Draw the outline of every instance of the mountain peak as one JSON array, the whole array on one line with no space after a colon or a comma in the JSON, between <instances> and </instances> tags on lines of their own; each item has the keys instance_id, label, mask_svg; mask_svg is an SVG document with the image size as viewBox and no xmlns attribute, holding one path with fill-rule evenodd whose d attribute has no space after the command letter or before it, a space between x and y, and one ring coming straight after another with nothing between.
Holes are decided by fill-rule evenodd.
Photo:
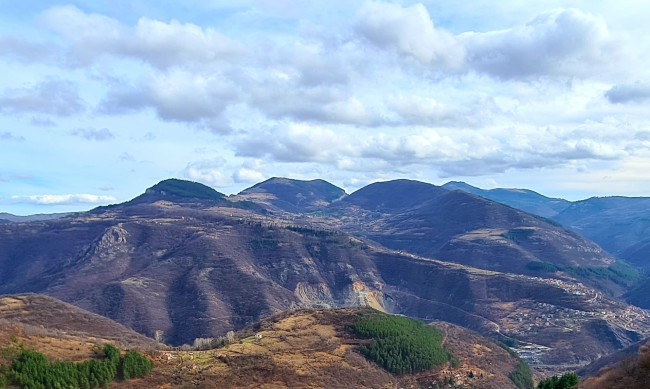
<instances>
[{"instance_id":1,"label":"mountain peak","mask_svg":"<svg viewBox=\"0 0 650 389\"><path fill-rule=\"evenodd\" d=\"M172 178L161 181L155 185L147 189L144 194L135 199L153 198L157 199L182 200L196 200L219 201L224 199L225 195L212 188L200 183L186 180Z\"/></svg>"},{"instance_id":2,"label":"mountain peak","mask_svg":"<svg viewBox=\"0 0 650 389\"><path fill-rule=\"evenodd\" d=\"M298 212L311 211L325 206L347 195L344 190L322 179L308 180L301 180L278 177L272 177L267 180L257 184L240 192L239 196L249 200L268 204L272 207L291 212Z\"/></svg>"},{"instance_id":3,"label":"mountain peak","mask_svg":"<svg viewBox=\"0 0 650 389\"><path fill-rule=\"evenodd\" d=\"M370 210L385 211L392 211L400 209L406 209L432 199L442 194L447 193L447 190L435 185L414 180L402 179L372 183L356 191L346 198L344 202Z\"/></svg>"}]
</instances>

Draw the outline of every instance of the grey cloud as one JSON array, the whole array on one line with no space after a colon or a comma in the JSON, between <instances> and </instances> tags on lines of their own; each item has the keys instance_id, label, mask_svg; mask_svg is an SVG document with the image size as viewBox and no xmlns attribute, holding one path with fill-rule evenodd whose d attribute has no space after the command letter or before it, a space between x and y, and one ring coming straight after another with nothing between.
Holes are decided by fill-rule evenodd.
<instances>
[{"instance_id":1,"label":"grey cloud","mask_svg":"<svg viewBox=\"0 0 650 389\"><path fill-rule=\"evenodd\" d=\"M594 65L601 65L612 60L614 48L605 22L599 18L575 9L564 9L541 14L523 26L505 30L482 33L466 33L458 36L467 49L467 68L505 79L550 75L583 75L590 72Z\"/></svg>"},{"instance_id":2,"label":"grey cloud","mask_svg":"<svg viewBox=\"0 0 650 389\"><path fill-rule=\"evenodd\" d=\"M0 134L0 140L13 141L24 141L25 139L23 136L17 135L12 134L14 133L8 132L3 132L1 133Z\"/></svg>"},{"instance_id":3,"label":"grey cloud","mask_svg":"<svg viewBox=\"0 0 650 389\"><path fill-rule=\"evenodd\" d=\"M134 27L125 26L116 20L99 14L88 14L73 6L59 6L48 9L42 16L43 23L56 32L72 40L72 60L77 64L88 64L106 55L112 55L133 58L160 68L166 68L179 65L192 65L196 63L208 63L244 54L245 50L243 45L210 28L205 29L190 23L183 24L173 20L167 23L142 17Z\"/></svg>"},{"instance_id":4,"label":"grey cloud","mask_svg":"<svg viewBox=\"0 0 650 389\"><path fill-rule=\"evenodd\" d=\"M76 85L70 82L58 80L49 80L27 88L6 89L0 96L0 112L8 114L23 114L27 113L44 114L58 116L70 116L84 112L84 101L79 97Z\"/></svg>"},{"instance_id":5,"label":"grey cloud","mask_svg":"<svg viewBox=\"0 0 650 389\"><path fill-rule=\"evenodd\" d=\"M51 46L32 42L22 39L14 37L0 36L0 55L14 58L20 61L29 63L39 61L46 61L51 59L54 55L54 51Z\"/></svg>"},{"instance_id":6,"label":"grey cloud","mask_svg":"<svg viewBox=\"0 0 650 389\"><path fill-rule=\"evenodd\" d=\"M96 141L104 141L112 139L115 137L111 131L106 128L97 129L87 128L81 128L70 131L71 135L83 138L87 140Z\"/></svg>"},{"instance_id":7,"label":"grey cloud","mask_svg":"<svg viewBox=\"0 0 650 389\"><path fill-rule=\"evenodd\" d=\"M646 84L636 83L637 84L617 85L606 91L604 95L610 103L619 104L642 102L650 100L650 85Z\"/></svg>"},{"instance_id":8,"label":"grey cloud","mask_svg":"<svg viewBox=\"0 0 650 389\"><path fill-rule=\"evenodd\" d=\"M106 114L120 114L134 112L151 107L162 120L190 123L214 132L223 134L231 131L228 121L224 117L223 112L229 105L238 101L239 90L226 77L217 74L209 75L193 74L182 70L153 77L134 87L111 90L100 104L99 111Z\"/></svg>"}]
</instances>

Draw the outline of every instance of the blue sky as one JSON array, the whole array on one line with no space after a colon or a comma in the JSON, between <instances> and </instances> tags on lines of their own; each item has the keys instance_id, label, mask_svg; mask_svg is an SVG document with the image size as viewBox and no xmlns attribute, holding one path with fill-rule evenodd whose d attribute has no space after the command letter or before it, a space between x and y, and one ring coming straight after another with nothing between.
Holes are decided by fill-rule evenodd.
<instances>
[{"instance_id":1,"label":"blue sky","mask_svg":"<svg viewBox=\"0 0 650 389\"><path fill-rule=\"evenodd\" d=\"M650 9L642 1L430 1L426 2L326 1L303 2L277 1L137 1L16 2L0 0L0 181L0 212L23 214L80 210L130 199L164 178L175 177L199 181L230 195L274 175L302 179L323 178L350 191L377 180L411 178L438 184L460 179L480 187L527 187L548 195L576 199L599 195L650 196L650 26Z\"/></svg>"}]
</instances>

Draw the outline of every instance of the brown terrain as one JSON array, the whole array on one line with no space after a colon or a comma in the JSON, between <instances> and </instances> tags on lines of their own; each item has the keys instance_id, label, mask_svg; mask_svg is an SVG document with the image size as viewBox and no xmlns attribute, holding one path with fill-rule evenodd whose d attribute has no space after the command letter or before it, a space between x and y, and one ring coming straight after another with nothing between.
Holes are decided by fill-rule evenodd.
<instances>
[{"instance_id":1,"label":"brown terrain","mask_svg":"<svg viewBox=\"0 0 650 389\"><path fill-rule=\"evenodd\" d=\"M587 368L581 372L589 377L581 383L580 389L599 389L604 388L613 389L650 388L650 341L634 347L633 352L622 352L615 355L616 358L610 358L606 361L608 364L599 370L594 371Z\"/></svg>"},{"instance_id":2,"label":"brown terrain","mask_svg":"<svg viewBox=\"0 0 650 389\"><path fill-rule=\"evenodd\" d=\"M0 225L0 293L43 293L110 318L151 338L157 334L169 345L193 344L194 339L223 336L229 330L240 330L266 317L293 309L368 306L429 321L442 320L466 327L508 343L542 375L575 368L631 344L650 334L650 320L647 312L622 303L596 288L578 283L570 277L544 278L466 266L460 250L456 261L442 261L379 245L381 229L355 221L354 209L337 205L351 199L367 208L378 198L369 196L361 201L354 194L332 203L313 214L291 214L239 196L230 199L200 184L169 180L156 185L131 202L52 220ZM403 193L360 214L396 214L402 208L414 213L410 223L430 223L401 235L400 242L412 235L415 250L426 246L427 236L445 236L467 249L467 255L477 252L483 258L499 258L499 247L512 254L511 263L558 260L576 266L602 266L614 261L593 244L538 218L458 192L452 197L443 189L431 186L409 198ZM446 207L461 207L442 215L420 211L431 208L417 206L428 198L445 199ZM352 233L352 222L364 227L356 236L339 231L340 227ZM473 224L461 231L461 210ZM317 202L318 192L310 197L310 207ZM430 224L435 216L445 223ZM515 231L533 230L519 237ZM436 205L436 212L446 209L441 205Z\"/></svg>"},{"instance_id":3,"label":"brown terrain","mask_svg":"<svg viewBox=\"0 0 650 389\"><path fill-rule=\"evenodd\" d=\"M42 353L52 360L82 361L91 358L98 347L105 343L112 343L124 349L138 349L154 360L156 366L152 374L144 379L114 382L110 387L121 388L181 388L185 387L212 388L284 388L289 387L312 388L354 388L433 387L452 377L456 388L516 388L508 377L519 361L504 349L476 333L449 324L439 323L432 324L444 334L443 346L458 358L460 364L453 368L447 365L415 375L397 377L386 372L360 355L358 349L366 340L356 338L348 329L365 310L361 309L321 310L305 310L277 315L236 333L232 343L219 348L201 351L158 348L152 340L144 338L109 320L47 297L32 295L3 296L0 300L0 350L9 350L19 344Z\"/></svg>"},{"instance_id":4,"label":"brown terrain","mask_svg":"<svg viewBox=\"0 0 650 389\"><path fill-rule=\"evenodd\" d=\"M12 344L22 343L25 347L39 351L56 360L80 361L92 357L96 348L106 343L110 343L125 349L154 350L161 346L152 339L141 335L111 320L49 297L40 295L14 295L10 296L0 296L0 348L8 347Z\"/></svg>"}]
</instances>

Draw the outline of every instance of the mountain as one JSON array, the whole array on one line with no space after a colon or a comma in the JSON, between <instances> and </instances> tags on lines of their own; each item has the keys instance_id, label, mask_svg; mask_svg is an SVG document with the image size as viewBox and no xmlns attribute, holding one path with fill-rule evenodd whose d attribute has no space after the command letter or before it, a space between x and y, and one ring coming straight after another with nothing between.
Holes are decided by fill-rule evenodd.
<instances>
[{"instance_id":1,"label":"mountain","mask_svg":"<svg viewBox=\"0 0 650 389\"><path fill-rule=\"evenodd\" d=\"M576 277L585 282L614 294L622 294L629 282L624 274L617 274L618 263L598 246L546 219L461 191L449 191L430 184L399 180L373 184L359 190L328 207L329 215L338 221L344 231L372 240L392 249L406 251L429 258L435 258L482 269L537 276L556 277L571 279Z\"/></svg>"},{"instance_id":2,"label":"mountain","mask_svg":"<svg viewBox=\"0 0 650 389\"><path fill-rule=\"evenodd\" d=\"M533 191L526 189L502 188L498 188L486 190L475 187L463 182L452 181L443 185L442 187L449 190L460 190L525 211L529 213L545 217L552 217L563 211L567 207L572 203L568 201L560 198L550 198Z\"/></svg>"},{"instance_id":3,"label":"mountain","mask_svg":"<svg viewBox=\"0 0 650 389\"><path fill-rule=\"evenodd\" d=\"M399 179L391 181L370 184L356 191L351 195L334 204L335 208L346 207L344 208L355 207L369 211L380 213L393 213L397 211L405 211L447 193L443 188L430 184L412 180Z\"/></svg>"},{"instance_id":4,"label":"mountain","mask_svg":"<svg viewBox=\"0 0 650 389\"><path fill-rule=\"evenodd\" d=\"M128 204L132 204L153 203L157 201L166 201L180 203L188 203L197 202L218 204L227 201L225 195L205 185L195 182L177 179L168 179L162 181L146 190L145 193L131 200Z\"/></svg>"},{"instance_id":5,"label":"mountain","mask_svg":"<svg viewBox=\"0 0 650 389\"><path fill-rule=\"evenodd\" d=\"M650 198L642 197L623 197L619 196L605 197L595 197L580 201L572 202L562 199L550 198L529 190L521 189L506 189L500 188L489 190L477 188L462 182L450 182L442 186L450 190L461 190L488 199L537 215L553 219L568 228L593 241L614 256L625 260L631 264L645 271L650 270L650 242L647 238L650 233Z\"/></svg>"},{"instance_id":6,"label":"mountain","mask_svg":"<svg viewBox=\"0 0 650 389\"><path fill-rule=\"evenodd\" d=\"M0 212L0 224L6 224L12 222L25 222L36 221L53 220L65 217L73 213L64 213L42 214L36 214L25 216L19 216L7 213Z\"/></svg>"},{"instance_id":7,"label":"mountain","mask_svg":"<svg viewBox=\"0 0 650 389\"><path fill-rule=\"evenodd\" d=\"M647 259L634 258L632 248L650 236L650 198L614 197L595 197L586 200L575 202L553 218L564 225L577 231L584 236L596 242L607 251L624 259L633 258L640 267L650 266Z\"/></svg>"},{"instance_id":8,"label":"mountain","mask_svg":"<svg viewBox=\"0 0 650 389\"><path fill-rule=\"evenodd\" d=\"M211 195L206 201L164 194L153 195L148 204L141 200L79 214L63 219L0 226L0 293L36 292L46 294L115 320L147 336L161 335L166 342L176 345L193 342L197 338L224 336L227 331L241 329L267 316L298 308L328 308L364 306L424 319L447 321L511 343L535 365L567 366L582 363L621 348L650 334L650 324L644 312L606 297L599 292L576 283L488 271L390 250L339 231L330 216L309 226L298 218L293 223L251 209L233 208L237 204L226 199L216 205ZM449 224L462 224L458 209L474 209L468 215L481 215L480 221L508 219L512 209L468 195L445 191L433 200L446 199L437 210L442 213L448 203ZM384 204L379 209L406 209L408 213L423 208L407 204ZM495 214L470 205L477 201L480 206L499 210ZM527 355L525 345L537 351ZM425 189L438 194L438 188ZM412 234L417 243L423 240Z\"/></svg>"},{"instance_id":9,"label":"mountain","mask_svg":"<svg viewBox=\"0 0 650 389\"><path fill-rule=\"evenodd\" d=\"M296 213L308 212L317 210L324 207L333 202L347 196L344 190L326 181L320 179L308 181L274 177L253 186L240 192L236 197L238 199L252 201L263 204L273 210L277 210Z\"/></svg>"}]
</instances>

